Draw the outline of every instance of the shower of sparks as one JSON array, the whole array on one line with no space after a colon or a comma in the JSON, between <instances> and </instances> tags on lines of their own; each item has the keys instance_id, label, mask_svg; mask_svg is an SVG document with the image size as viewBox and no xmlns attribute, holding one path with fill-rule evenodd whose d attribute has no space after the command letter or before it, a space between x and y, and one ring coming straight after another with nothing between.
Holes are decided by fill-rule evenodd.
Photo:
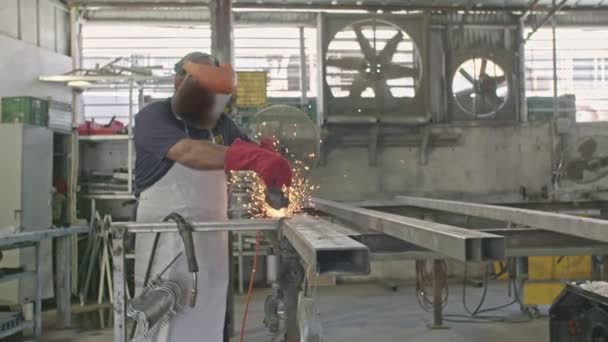
<instances>
[{"instance_id":1,"label":"shower of sparks","mask_svg":"<svg viewBox=\"0 0 608 342\"><path fill-rule=\"evenodd\" d=\"M250 202L244 206L247 210L251 217L256 218L266 217L273 218L288 217L301 212L305 208L311 206L310 200L312 192L318 189L318 186L311 185L309 181L302 170L302 168L308 169L302 162L296 161L296 166L293 170L293 178L291 186L287 187L283 187L282 191L289 201L289 206L280 209L276 209L270 206L266 200L266 184L253 172L249 172L243 177L231 171L230 183L235 184L239 184L239 188L244 188L251 198ZM241 187L240 184L247 184Z\"/></svg>"}]
</instances>

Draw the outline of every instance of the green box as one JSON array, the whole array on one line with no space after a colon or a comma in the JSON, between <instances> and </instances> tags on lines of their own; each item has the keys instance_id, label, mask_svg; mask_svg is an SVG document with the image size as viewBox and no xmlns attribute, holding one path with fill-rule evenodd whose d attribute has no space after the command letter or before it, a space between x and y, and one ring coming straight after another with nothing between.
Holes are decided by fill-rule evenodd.
<instances>
[{"instance_id":1,"label":"green box","mask_svg":"<svg viewBox=\"0 0 608 342\"><path fill-rule=\"evenodd\" d=\"M528 120L533 123L538 122L547 122L553 120L553 105L554 101L553 97L527 97L528 113ZM576 119L576 99L575 95L569 94L558 96L558 114L560 118L568 118L574 120Z\"/></svg>"},{"instance_id":2,"label":"green box","mask_svg":"<svg viewBox=\"0 0 608 342\"><path fill-rule=\"evenodd\" d=\"M1 114L2 112L1 121L4 123L23 123L44 126L48 126L49 116L49 104L47 100L40 99L33 97L6 97L1 100L2 107Z\"/></svg>"}]
</instances>

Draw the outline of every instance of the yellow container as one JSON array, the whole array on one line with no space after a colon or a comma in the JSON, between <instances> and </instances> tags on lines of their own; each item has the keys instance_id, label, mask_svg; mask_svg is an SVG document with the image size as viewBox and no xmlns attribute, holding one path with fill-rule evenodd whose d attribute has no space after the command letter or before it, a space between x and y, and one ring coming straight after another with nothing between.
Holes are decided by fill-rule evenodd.
<instances>
[{"instance_id":1,"label":"yellow container","mask_svg":"<svg viewBox=\"0 0 608 342\"><path fill-rule=\"evenodd\" d=\"M523 300L525 305L544 305L551 304L564 287L563 281L568 280L586 280L591 278L592 274L592 262L590 256L544 256L540 257L528 257L528 280L524 285L524 291Z\"/></svg>"},{"instance_id":2,"label":"yellow container","mask_svg":"<svg viewBox=\"0 0 608 342\"><path fill-rule=\"evenodd\" d=\"M524 305L544 305L551 304L554 300L559 294L562 290L564 286L564 282L557 282L526 282L524 285L523 301Z\"/></svg>"}]
</instances>

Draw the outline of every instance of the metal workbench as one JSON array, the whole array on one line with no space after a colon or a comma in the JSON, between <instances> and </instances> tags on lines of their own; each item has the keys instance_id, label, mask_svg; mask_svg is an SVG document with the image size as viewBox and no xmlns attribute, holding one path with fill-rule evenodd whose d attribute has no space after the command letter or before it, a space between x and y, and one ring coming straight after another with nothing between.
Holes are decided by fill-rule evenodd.
<instances>
[{"instance_id":1,"label":"metal workbench","mask_svg":"<svg viewBox=\"0 0 608 342\"><path fill-rule=\"evenodd\" d=\"M41 260L40 246L42 241L56 239L57 246L55 257L57 265L65 265L65 267L58 267L55 276L57 280L57 291L56 296L58 320L64 327L71 326L71 246L70 237L74 234L88 233L89 227L79 227L48 229L30 232L9 234L0 236L0 251L25 248L35 248L35 263L33 271L26 269L19 273L10 274L5 276L0 276L0 282L16 280L25 277L33 277L36 282L36 294L34 300L34 313L33 320L25 321L20 320L8 330L0 332L0 339L33 327L36 336L42 336L42 307Z\"/></svg>"},{"instance_id":2,"label":"metal workbench","mask_svg":"<svg viewBox=\"0 0 608 342\"><path fill-rule=\"evenodd\" d=\"M271 219L267 220L235 220L212 222L191 222L195 234L199 233L223 231L228 232L251 232L260 231L265 232L278 250L282 265L278 283L281 289L280 298L274 298L285 302L285 315L280 319L284 320L285 331L274 331L275 334L285 333L285 341L290 342L300 341L300 332L298 326L297 314L301 304L301 290L308 272L304 271L304 267L317 275L326 274L338 275L365 274L369 273L369 255L367 247L332 228L333 224L310 216L299 216L286 220ZM127 324L126 311L127 296L126 291L127 281L125 275L125 234L177 233L177 225L172 222L146 223L118 222L111 223L112 243L114 294L114 342L127 342L126 329ZM277 312L277 317L284 314ZM310 303L314 299L306 299Z\"/></svg>"},{"instance_id":3,"label":"metal workbench","mask_svg":"<svg viewBox=\"0 0 608 342\"><path fill-rule=\"evenodd\" d=\"M523 297L523 285L527 278L527 267L521 266L521 262L532 256L575 256L608 255L608 221L592 218L586 218L566 214L502 206L423 198L397 196L394 200L360 203L368 208L314 198L315 208L330 219L349 224L349 229L342 230L343 233L362 242L370 249L371 260L437 260L450 258L466 262L500 260L515 257L517 266L515 275L520 297ZM503 222L505 227L518 226L531 228L501 228L473 230L433 222L436 215L445 212L468 217L478 217ZM380 208L405 209L398 212L414 212L409 209L421 208L427 210L424 220L398 214L384 212L373 209ZM440 305L434 307L434 327L442 325L442 309ZM480 243L478 239L491 239L489 243ZM439 295L433 300L439 304Z\"/></svg>"},{"instance_id":4,"label":"metal workbench","mask_svg":"<svg viewBox=\"0 0 608 342\"><path fill-rule=\"evenodd\" d=\"M608 242L585 238L576 233L567 235L562 227L581 222L592 237L598 236L604 228L605 221L526 209L524 218L518 217L511 208L497 206L487 213L482 210L474 213L481 216L488 215L496 221L496 211L516 216L504 216L505 227L513 227L512 221L532 228L498 228L477 230L434 222L433 215L426 216L422 219L314 198L313 203L318 216L298 216L282 220L235 220L219 222L192 222L196 233L216 231L243 232L264 231L277 249L282 270L286 269L294 273L287 276L279 276L280 287L285 290L286 342L300 341L299 326L296 313L300 309L298 295L306 285L304 281L306 273L300 265L307 265L307 269L313 268L316 272L336 275L367 274L370 260L434 260L433 266L440 270L442 259L452 259L464 262L489 262L513 258L517 260L530 256L558 255L563 256L608 254ZM126 280L124 276L124 238L126 233L140 234L178 231L174 223L125 223L112 223L110 229L113 237L115 342L126 342L125 292ZM434 291L433 327L442 325L441 291ZM517 282L525 280L526 270L518 267ZM392 202L395 206L411 207L411 203L405 204L399 198ZM541 223L543 217L547 217L553 228ZM463 215L473 215L468 210Z\"/></svg>"}]
</instances>

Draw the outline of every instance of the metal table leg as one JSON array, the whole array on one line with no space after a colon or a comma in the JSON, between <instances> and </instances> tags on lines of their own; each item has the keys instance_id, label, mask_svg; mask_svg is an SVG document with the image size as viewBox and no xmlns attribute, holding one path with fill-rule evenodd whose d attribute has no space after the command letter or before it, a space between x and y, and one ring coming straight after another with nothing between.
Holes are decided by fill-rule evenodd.
<instances>
[{"instance_id":1,"label":"metal table leg","mask_svg":"<svg viewBox=\"0 0 608 342\"><path fill-rule=\"evenodd\" d=\"M528 312L528 307L524 303L524 295L525 283L528 278L528 258L524 257L517 257L515 260L515 275L516 283L515 281L516 292L518 295L520 303L520 308L522 312Z\"/></svg>"},{"instance_id":2,"label":"metal table leg","mask_svg":"<svg viewBox=\"0 0 608 342\"><path fill-rule=\"evenodd\" d=\"M114 342L127 342L126 331L126 300L125 296L126 286L125 261L124 232L120 231L115 231L113 235L112 256L113 254L113 289L114 293L113 297L114 323Z\"/></svg>"},{"instance_id":3,"label":"metal table leg","mask_svg":"<svg viewBox=\"0 0 608 342\"><path fill-rule=\"evenodd\" d=\"M39 240L35 245L35 261L36 283L36 294L34 312L34 330L35 336L40 337L42 334L42 276L42 270L41 265L42 263L40 250L41 246L41 242Z\"/></svg>"},{"instance_id":4,"label":"metal table leg","mask_svg":"<svg viewBox=\"0 0 608 342\"><path fill-rule=\"evenodd\" d=\"M236 336L234 305L234 249L233 245L234 237L234 233L229 232L228 245L228 254L229 262L228 267L229 277L227 297L227 307L226 305L227 315L226 313L227 318L225 324L227 325L225 328L227 337L232 337Z\"/></svg>"},{"instance_id":5,"label":"metal table leg","mask_svg":"<svg viewBox=\"0 0 608 342\"><path fill-rule=\"evenodd\" d=\"M237 233L238 245L238 278L238 282L239 294L243 295L244 293L244 272L243 243L243 234L241 233Z\"/></svg>"},{"instance_id":6,"label":"metal table leg","mask_svg":"<svg viewBox=\"0 0 608 342\"><path fill-rule=\"evenodd\" d=\"M442 275L444 272L442 265L443 264L442 260L436 259L433 262L433 323L429 325L429 328L434 329L448 329L448 327L443 325L443 312L442 314L443 306L442 296L443 282Z\"/></svg>"},{"instance_id":7,"label":"metal table leg","mask_svg":"<svg viewBox=\"0 0 608 342\"><path fill-rule=\"evenodd\" d=\"M71 235L56 238L56 256L55 254L57 269L57 284L56 288L57 312L58 320L63 328L71 326L71 244Z\"/></svg>"},{"instance_id":8,"label":"metal table leg","mask_svg":"<svg viewBox=\"0 0 608 342\"><path fill-rule=\"evenodd\" d=\"M285 319L285 338L281 341L288 342L300 342L300 334L297 317L298 305L298 299L305 276L304 271L301 265L298 255L285 239L281 243L281 267L279 279L280 287L283 294L283 298L286 316Z\"/></svg>"}]
</instances>

